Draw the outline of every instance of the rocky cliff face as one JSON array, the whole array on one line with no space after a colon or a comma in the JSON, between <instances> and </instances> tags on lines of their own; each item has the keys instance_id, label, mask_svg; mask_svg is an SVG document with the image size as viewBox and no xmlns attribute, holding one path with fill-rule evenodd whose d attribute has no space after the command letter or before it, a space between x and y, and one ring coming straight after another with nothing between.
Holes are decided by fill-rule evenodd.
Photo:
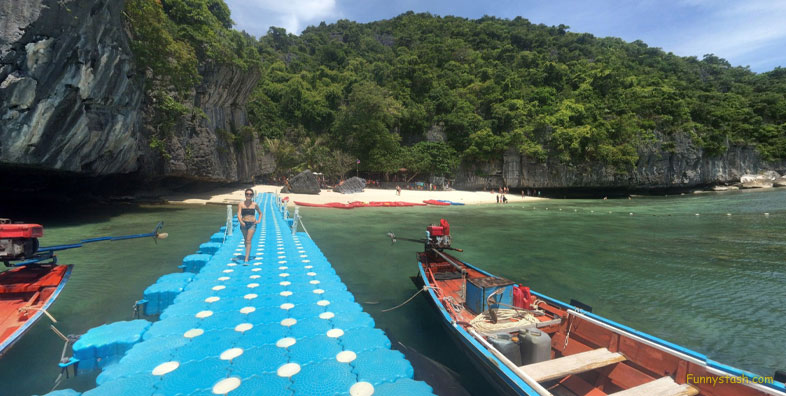
<instances>
[{"instance_id":1,"label":"rocky cliff face","mask_svg":"<svg viewBox=\"0 0 786 396\"><path fill-rule=\"evenodd\" d=\"M137 127L143 95L141 86L133 81L133 65L121 18L122 3L114 1L99 1L89 2L33 0L29 1L5 1L0 4L0 157L0 163L13 164L48 169L101 175L132 172L138 167Z\"/></svg>"},{"instance_id":2,"label":"rocky cliff face","mask_svg":"<svg viewBox=\"0 0 786 396\"><path fill-rule=\"evenodd\" d=\"M204 65L201 70L203 81L194 94L194 105L202 109L207 117L182 121L168 139L165 156L149 147L151 132L148 125L152 115L151 107L145 101L143 77L136 73L122 14L123 2L114 0L26 0L0 2L0 167L27 168L42 172L63 172L67 174L97 176L132 174L146 180L169 177L225 182L251 180L258 170L258 143L253 137L229 142L226 133L247 125L246 104L249 95L259 78L258 72L242 70L232 66Z\"/></svg>"},{"instance_id":3,"label":"rocky cliff face","mask_svg":"<svg viewBox=\"0 0 786 396\"><path fill-rule=\"evenodd\" d=\"M194 94L194 106L200 108L206 116L181 121L170 138L166 140L166 157L146 146L143 164L144 174L217 182L238 181L250 181L262 169L262 158L258 155L260 148L258 138L252 134L245 136L241 133L235 133L248 123L246 105L248 98L260 77L259 71L245 71L235 66L209 64L201 68L202 82ZM146 111L142 142L148 142L148 137L153 135L150 129L152 112Z\"/></svg>"},{"instance_id":4,"label":"rocky cliff face","mask_svg":"<svg viewBox=\"0 0 786 396\"><path fill-rule=\"evenodd\" d=\"M727 152L719 156L710 156L694 145L687 134L679 134L669 137L656 134L656 139L638 146L639 161L624 171L598 163L575 165L562 163L554 157L542 162L519 154L514 150L510 150L499 160L477 165L462 164L458 171L454 187L464 189L495 188L504 185L515 188L564 189L606 189L629 190L668 189L690 188L715 184L738 183L742 175L770 170L782 172L786 167L784 162L771 163L762 160L753 147L741 146L731 146ZM668 148L663 144L668 141Z\"/></svg>"}]
</instances>

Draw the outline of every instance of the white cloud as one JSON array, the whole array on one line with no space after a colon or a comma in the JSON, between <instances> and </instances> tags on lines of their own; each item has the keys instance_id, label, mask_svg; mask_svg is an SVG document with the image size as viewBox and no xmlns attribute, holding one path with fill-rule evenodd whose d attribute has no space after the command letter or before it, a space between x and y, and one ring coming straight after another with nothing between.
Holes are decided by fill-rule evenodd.
<instances>
[{"instance_id":1,"label":"white cloud","mask_svg":"<svg viewBox=\"0 0 786 396\"><path fill-rule=\"evenodd\" d=\"M786 18L786 3L781 0L749 0L746 2L724 1L684 0L680 3L702 8L703 15L697 15L694 26L685 26L681 37L674 37L673 52L683 55L702 55L706 53L713 53L721 57L731 59L741 57L786 39L786 26L783 22Z\"/></svg>"},{"instance_id":2,"label":"white cloud","mask_svg":"<svg viewBox=\"0 0 786 396\"><path fill-rule=\"evenodd\" d=\"M225 0L232 12L232 18L237 24L237 28L241 29L258 36L264 35L270 26L284 27L289 33L299 34L306 27L313 24L317 24L323 20L336 14L336 0Z\"/></svg>"}]
</instances>

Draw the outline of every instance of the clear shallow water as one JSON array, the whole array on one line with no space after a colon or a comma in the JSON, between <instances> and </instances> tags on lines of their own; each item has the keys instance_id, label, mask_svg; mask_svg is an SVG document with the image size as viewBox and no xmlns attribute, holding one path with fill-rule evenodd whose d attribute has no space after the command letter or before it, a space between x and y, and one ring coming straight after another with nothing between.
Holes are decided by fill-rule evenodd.
<instances>
[{"instance_id":1,"label":"clear shallow water","mask_svg":"<svg viewBox=\"0 0 786 396\"><path fill-rule=\"evenodd\" d=\"M391 230L401 237L421 237L426 225L444 217L451 222L455 246L466 250L459 257L499 275L530 285L535 290L564 301L574 298L592 306L595 313L705 354L713 359L764 375L786 367L786 206L786 190L619 200L568 200L469 207L332 210L309 208L302 210L309 231L355 296L374 317L380 327L388 328L399 340L444 363L470 380L464 385L478 395L485 391L474 370L465 364L437 323L424 296L391 313L380 312L407 299L415 290L408 277L416 274L414 253L421 246L401 241L392 246L384 234Z\"/></svg>"},{"instance_id":2,"label":"clear shallow water","mask_svg":"<svg viewBox=\"0 0 786 396\"><path fill-rule=\"evenodd\" d=\"M458 256L491 272L530 285L533 289L564 301L574 298L593 306L596 313L705 354L716 360L765 375L786 366L786 204L786 190L778 190L626 200L569 200L466 207L364 208L349 211L301 207L307 229L365 310L396 339L459 372L469 390L478 395L489 394L486 385L451 342L423 295L391 313L380 312L404 301L417 291L408 277L416 274L415 254L420 245L401 241L393 246L384 234L391 230L401 237L422 237L426 225L445 217L451 222L455 246L466 250ZM59 254L62 263L76 263L72 279L50 311L61 322L57 326L66 333L81 333L102 323L130 319L133 304L160 275L176 271L183 257L191 253L224 223L225 207L117 206L92 210L60 210L37 219L28 215L25 220L43 222L47 233L43 245L68 243L87 237L147 232L162 218L171 237L155 246L149 239L99 243ZM25 395L49 391L58 372L57 364L62 346L44 319L0 361L0 395ZM64 381L63 386L83 390L93 388L95 374Z\"/></svg>"},{"instance_id":3,"label":"clear shallow water","mask_svg":"<svg viewBox=\"0 0 786 396\"><path fill-rule=\"evenodd\" d=\"M66 334L80 334L95 326L110 322L131 319L133 303L140 299L145 288L156 281L161 275L177 271L183 257L196 251L200 244L207 241L223 224L226 214L226 207L208 206L141 206L118 205L110 207L86 208L41 208L44 212L30 210L6 212L2 210L4 217L44 224L45 236L41 241L42 247L77 242L81 239L109 235L124 235L150 232L159 220L165 221L164 231L170 233L168 238L156 244L149 238L110 242L98 242L58 253L59 264L75 264L70 280L49 311L58 321L57 328ZM19 395L42 394L50 391L59 372L57 365L64 344L49 328L50 320L43 318L0 359L0 395ZM85 390L95 387L95 373L82 373L77 378L63 381L63 387ZM0 272L6 268L0 264Z\"/></svg>"}]
</instances>

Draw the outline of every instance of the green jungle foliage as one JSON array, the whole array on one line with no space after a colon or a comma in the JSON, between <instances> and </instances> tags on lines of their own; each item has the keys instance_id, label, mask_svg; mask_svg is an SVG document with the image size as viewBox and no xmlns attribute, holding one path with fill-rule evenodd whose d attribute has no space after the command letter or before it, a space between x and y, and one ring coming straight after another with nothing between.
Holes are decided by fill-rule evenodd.
<instances>
[{"instance_id":1,"label":"green jungle foliage","mask_svg":"<svg viewBox=\"0 0 786 396\"><path fill-rule=\"evenodd\" d=\"M361 170L389 175L404 167L409 175L450 174L460 161L478 162L498 158L510 147L542 162L551 157L570 164L600 162L624 172L638 161L637 146L660 139L665 152L675 150L673 134L686 133L710 155L722 155L731 144L753 144L766 159L786 159L786 68L756 75L746 67L734 67L716 56L680 57L642 43L568 32L568 27L537 25L519 17L511 20L486 17L476 20L408 12L390 20L361 24L345 20L308 28L298 37L274 26L256 43L247 34L233 31L229 12L222 0L127 0L126 11L133 33L135 54L154 82L150 96L160 103L163 115L189 111L179 106L200 78L196 66L201 62L231 63L243 67L262 67L262 78L248 105L252 130L276 158L281 172L309 168L338 176L354 168L357 159ZM442 130L445 138L426 143L429 130ZM173 119L162 115L160 125L164 127Z\"/></svg>"},{"instance_id":2,"label":"green jungle foliage","mask_svg":"<svg viewBox=\"0 0 786 396\"><path fill-rule=\"evenodd\" d=\"M786 158L786 68L758 75L743 67L735 67L715 56L679 57L637 41L629 44L621 40L568 32L566 26L535 25L522 18L510 20L487 17L476 20L407 13L392 19L365 24L345 20L306 29L299 37L273 27L261 40L264 74L250 107L253 122L262 134L273 139L291 139L299 135L330 136L330 146L345 148L349 154L361 160L361 170L389 173L403 166L415 172L450 173L458 160L481 161L499 157L509 147L542 161L552 156L566 163L601 162L625 171L638 160L637 145L658 138L669 148L674 133L687 133L712 156L724 153L730 144L754 144L766 159ZM446 134L445 143L429 143L436 164L451 164L451 168L424 167L419 154L428 129L440 125Z\"/></svg>"}]
</instances>

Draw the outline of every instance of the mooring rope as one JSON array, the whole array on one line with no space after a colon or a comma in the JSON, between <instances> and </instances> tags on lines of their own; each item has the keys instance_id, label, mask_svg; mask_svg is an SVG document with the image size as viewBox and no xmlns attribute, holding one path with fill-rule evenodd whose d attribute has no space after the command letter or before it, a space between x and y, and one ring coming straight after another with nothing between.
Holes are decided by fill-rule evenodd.
<instances>
[{"instance_id":1,"label":"mooring rope","mask_svg":"<svg viewBox=\"0 0 786 396\"><path fill-rule=\"evenodd\" d=\"M477 331L481 333L499 332L499 331L518 328L523 325L534 324L541 322L532 313L514 309L496 309L497 323L491 323L489 311L483 312L470 321L470 325ZM513 319L519 319L515 321L509 321Z\"/></svg>"},{"instance_id":2,"label":"mooring rope","mask_svg":"<svg viewBox=\"0 0 786 396\"><path fill-rule=\"evenodd\" d=\"M408 299L402 303L394 307L380 311L383 312L388 312L399 308L405 305L411 301L419 294L424 291L428 290L431 287L427 286L423 286L419 291L414 294Z\"/></svg>"}]
</instances>

